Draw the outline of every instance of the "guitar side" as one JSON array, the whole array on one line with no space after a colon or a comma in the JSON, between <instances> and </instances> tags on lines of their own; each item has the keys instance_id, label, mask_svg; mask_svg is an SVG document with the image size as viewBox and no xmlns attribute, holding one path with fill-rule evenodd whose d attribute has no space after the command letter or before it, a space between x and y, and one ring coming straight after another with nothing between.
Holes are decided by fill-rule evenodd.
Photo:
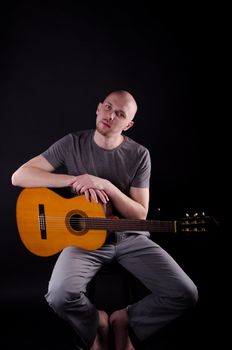
<instances>
[{"instance_id":1,"label":"guitar side","mask_svg":"<svg viewBox=\"0 0 232 350\"><path fill-rule=\"evenodd\" d=\"M107 234L107 230L98 230L94 229L88 230L80 226L76 226L79 217L105 217L103 205L92 202L88 202L84 196L79 196L67 199L62 197L51 190L47 188L24 188L21 192L17 200L16 207L16 217L17 225L21 240L29 251L36 255L43 256L50 256L59 252L64 248L68 246L76 246L88 250L94 250L99 248L104 244Z\"/></svg>"}]
</instances>

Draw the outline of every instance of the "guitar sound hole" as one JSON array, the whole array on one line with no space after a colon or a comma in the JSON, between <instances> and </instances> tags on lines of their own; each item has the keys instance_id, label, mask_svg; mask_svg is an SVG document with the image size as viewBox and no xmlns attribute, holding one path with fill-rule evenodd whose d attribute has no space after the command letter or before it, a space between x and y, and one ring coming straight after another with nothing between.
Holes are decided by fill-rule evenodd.
<instances>
[{"instance_id":1,"label":"guitar sound hole","mask_svg":"<svg viewBox=\"0 0 232 350\"><path fill-rule=\"evenodd\" d=\"M70 224L71 228L75 231L83 231L81 230L85 229L84 221L80 219L83 217L82 216L77 214L75 214L70 217Z\"/></svg>"}]
</instances>

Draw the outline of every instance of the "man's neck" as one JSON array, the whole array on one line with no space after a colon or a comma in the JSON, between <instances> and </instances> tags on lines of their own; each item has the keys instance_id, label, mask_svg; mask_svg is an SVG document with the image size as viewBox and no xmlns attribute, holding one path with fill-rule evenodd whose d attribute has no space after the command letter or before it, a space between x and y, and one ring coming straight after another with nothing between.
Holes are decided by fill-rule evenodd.
<instances>
[{"instance_id":1,"label":"man's neck","mask_svg":"<svg viewBox=\"0 0 232 350\"><path fill-rule=\"evenodd\" d=\"M94 140L96 144L100 147L104 149L111 150L117 147L122 143L124 139L123 135L120 134L116 136L108 136L100 134L97 130L95 130L94 135Z\"/></svg>"}]
</instances>

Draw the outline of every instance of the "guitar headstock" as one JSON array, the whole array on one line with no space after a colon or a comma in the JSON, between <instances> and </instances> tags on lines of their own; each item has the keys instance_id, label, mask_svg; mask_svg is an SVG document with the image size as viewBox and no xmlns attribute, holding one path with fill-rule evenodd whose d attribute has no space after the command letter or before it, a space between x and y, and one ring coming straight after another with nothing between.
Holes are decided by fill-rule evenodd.
<instances>
[{"instance_id":1,"label":"guitar headstock","mask_svg":"<svg viewBox=\"0 0 232 350\"><path fill-rule=\"evenodd\" d=\"M212 217L205 214L205 212L200 213L202 214L196 213L191 216L190 216L187 212L185 217L177 221L176 222L176 232L189 233L200 233L208 232L212 230L217 228L219 226L217 221Z\"/></svg>"}]
</instances>

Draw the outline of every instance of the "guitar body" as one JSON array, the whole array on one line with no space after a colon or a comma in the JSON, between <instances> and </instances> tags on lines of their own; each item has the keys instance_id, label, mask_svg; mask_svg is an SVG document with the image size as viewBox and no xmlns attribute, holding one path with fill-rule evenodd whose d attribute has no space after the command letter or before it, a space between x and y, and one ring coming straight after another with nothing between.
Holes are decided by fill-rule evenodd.
<instances>
[{"instance_id":1,"label":"guitar body","mask_svg":"<svg viewBox=\"0 0 232 350\"><path fill-rule=\"evenodd\" d=\"M71 198L64 198L52 191L46 188L26 188L20 194L17 200L16 209L16 217L18 229L21 239L28 250L36 255L43 256L50 256L60 252L65 246L76 246L88 250L94 250L101 247L105 242L107 234L107 230L99 229L86 229L79 219L85 217L104 218L105 216L103 205L87 201L84 195Z\"/></svg>"}]
</instances>

